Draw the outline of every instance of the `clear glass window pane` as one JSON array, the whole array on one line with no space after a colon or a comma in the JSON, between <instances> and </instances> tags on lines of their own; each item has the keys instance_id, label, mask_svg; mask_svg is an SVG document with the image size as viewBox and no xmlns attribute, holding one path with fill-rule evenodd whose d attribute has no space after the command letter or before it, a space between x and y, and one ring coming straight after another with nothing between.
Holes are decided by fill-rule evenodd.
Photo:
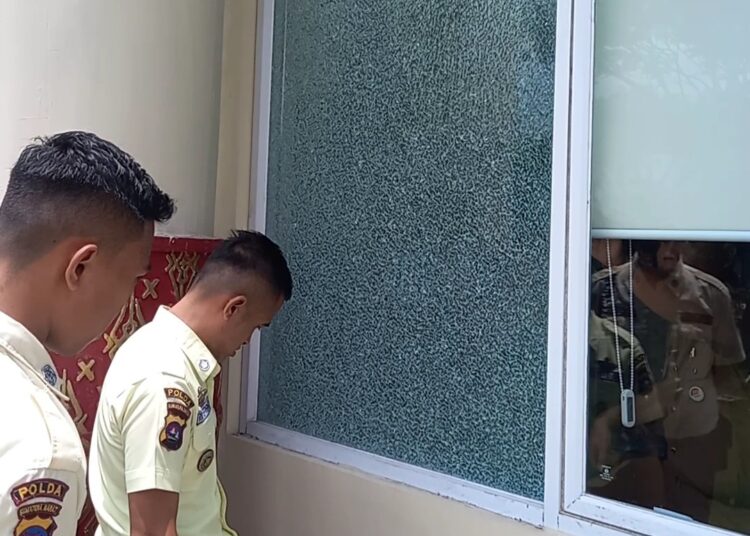
<instances>
[{"instance_id":1,"label":"clear glass window pane","mask_svg":"<svg viewBox=\"0 0 750 536\"><path fill-rule=\"evenodd\" d=\"M742 233L750 234L748 184L747 148L740 149L738 133L748 127L750 94L745 87L750 76L750 55L742 44L750 39L736 31L739 11L749 14L750 2L728 1L718 2L647 0L638 1L598 0L596 4L593 138L592 151L592 247L589 333L588 424L586 482L589 493L750 535L750 375L745 349L750 341L750 244ZM724 26L711 22L713 14L729 22Z\"/></svg>"}]
</instances>

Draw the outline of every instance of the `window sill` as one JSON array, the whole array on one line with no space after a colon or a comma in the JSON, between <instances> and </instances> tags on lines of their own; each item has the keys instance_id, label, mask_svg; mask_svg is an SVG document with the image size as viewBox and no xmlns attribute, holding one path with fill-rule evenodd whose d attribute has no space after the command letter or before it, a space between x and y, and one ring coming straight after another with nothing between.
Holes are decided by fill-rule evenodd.
<instances>
[{"instance_id":1,"label":"window sill","mask_svg":"<svg viewBox=\"0 0 750 536\"><path fill-rule=\"evenodd\" d=\"M543 503L447 475L407 464L268 424L252 421L247 423L245 438L251 438L296 453L346 468L353 469L374 477L405 485L460 502L518 521L542 528L543 522Z\"/></svg>"}]
</instances>

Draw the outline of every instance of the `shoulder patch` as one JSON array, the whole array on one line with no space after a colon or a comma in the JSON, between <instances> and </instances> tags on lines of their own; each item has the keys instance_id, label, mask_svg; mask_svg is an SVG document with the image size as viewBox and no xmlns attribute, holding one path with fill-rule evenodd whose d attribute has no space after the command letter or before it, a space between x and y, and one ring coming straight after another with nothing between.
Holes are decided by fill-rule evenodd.
<instances>
[{"instance_id":1,"label":"shoulder patch","mask_svg":"<svg viewBox=\"0 0 750 536\"><path fill-rule=\"evenodd\" d=\"M190 409L195 405L193 401L188 394L181 390L176 388L165 388L164 391L166 396L168 400L175 400L180 402L186 406Z\"/></svg>"},{"instance_id":2,"label":"shoulder patch","mask_svg":"<svg viewBox=\"0 0 750 536\"><path fill-rule=\"evenodd\" d=\"M185 428L191 416L191 411L194 403L188 394L177 388L164 388L167 399L167 414L165 417L164 425L159 435L159 441L163 448L167 450L174 451L178 450L182 447Z\"/></svg>"},{"instance_id":3,"label":"shoulder patch","mask_svg":"<svg viewBox=\"0 0 750 536\"><path fill-rule=\"evenodd\" d=\"M53 479L37 479L19 485L11 490L11 497L17 509L18 522L14 530L14 535L29 535L52 536L58 527L54 520L62 510L64 499L69 490L69 486L64 482ZM44 501L38 501L34 499L48 499ZM32 504L25 504L33 500Z\"/></svg>"},{"instance_id":4,"label":"shoulder patch","mask_svg":"<svg viewBox=\"0 0 750 536\"><path fill-rule=\"evenodd\" d=\"M12 489L11 494L12 499L16 507L20 506L31 500L41 498L51 498L56 500L62 502L69 489L68 485L61 481L53 479L37 479L19 485Z\"/></svg>"}]
</instances>

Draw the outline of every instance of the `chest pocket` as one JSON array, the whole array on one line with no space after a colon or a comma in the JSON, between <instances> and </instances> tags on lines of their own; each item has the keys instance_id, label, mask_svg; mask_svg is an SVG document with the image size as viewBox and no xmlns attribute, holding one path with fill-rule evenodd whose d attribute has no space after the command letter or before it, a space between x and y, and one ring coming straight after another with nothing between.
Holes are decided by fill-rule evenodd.
<instances>
[{"instance_id":1,"label":"chest pocket","mask_svg":"<svg viewBox=\"0 0 750 536\"><path fill-rule=\"evenodd\" d=\"M681 322L677 327L675 344L672 351L677 354L675 358L684 378L704 379L709 376L714 365L715 355L713 348L713 329L710 324Z\"/></svg>"},{"instance_id":2,"label":"chest pocket","mask_svg":"<svg viewBox=\"0 0 750 536\"><path fill-rule=\"evenodd\" d=\"M210 448L215 448L216 418L212 407L211 412L203 421L199 421L199 412L196 412L196 416L194 418L192 443L193 449L201 451Z\"/></svg>"}]
</instances>

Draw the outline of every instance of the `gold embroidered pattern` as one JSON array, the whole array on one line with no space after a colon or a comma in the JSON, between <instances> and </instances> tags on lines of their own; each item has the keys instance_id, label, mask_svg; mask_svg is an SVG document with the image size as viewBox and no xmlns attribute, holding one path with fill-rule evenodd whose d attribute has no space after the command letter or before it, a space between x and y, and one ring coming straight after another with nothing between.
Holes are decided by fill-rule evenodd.
<instances>
[{"instance_id":1,"label":"gold embroidered pattern","mask_svg":"<svg viewBox=\"0 0 750 536\"><path fill-rule=\"evenodd\" d=\"M76 426L77 431L81 437L85 447L88 448L89 443L84 437L89 433L85 426L88 415L84 413L78 400L72 383L67 376L67 370L63 370L60 387L61 392L67 397L69 398L69 412Z\"/></svg>"},{"instance_id":2,"label":"gold embroidered pattern","mask_svg":"<svg viewBox=\"0 0 750 536\"><path fill-rule=\"evenodd\" d=\"M172 252L167 254L167 266L165 270L169 275L172 286L172 292L175 300L179 301L185 294L190 287L198 271L198 266L199 256L197 252Z\"/></svg>"},{"instance_id":3,"label":"gold embroidered pattern","mask_svg":"<svg viewBox=\"0 0 750 536\"><path fill-rule=\"evenodd\" d=\"M109 332L103 335L106 345L102 352L108 354L111 360L117 351L126 340L141 326L145 323L141 309L139 300L131 295L129 302L122 309Z\"/></svg>"},{"instance_id":4,"label":"gold embroidered pattern","mask_svg":"<svg viewBox=\"0 0 750 536\"><path fill-rule=\"evenodd\" d=\"M141 296L141 299L144 300L149 298L158 299L158 294L156 288L160 282L158 278L156 279L143 279L141 280L145 288Z\"/></svg>"},{"instance_id":5,"label":"gold embroidered pattern","mask_svg":"<svg viewBox=\"0 0 750 536\"><path fill-rule=\"evenodd\" d=\"M95 363L95 359L91 359L87 362L83 360L79 359L77 365L80 371L76 378L76 382L80 382L84 377L90 382L93 382L95 379L95 374L93 370L92 370Z\"/></svg>"}]
</instances>

